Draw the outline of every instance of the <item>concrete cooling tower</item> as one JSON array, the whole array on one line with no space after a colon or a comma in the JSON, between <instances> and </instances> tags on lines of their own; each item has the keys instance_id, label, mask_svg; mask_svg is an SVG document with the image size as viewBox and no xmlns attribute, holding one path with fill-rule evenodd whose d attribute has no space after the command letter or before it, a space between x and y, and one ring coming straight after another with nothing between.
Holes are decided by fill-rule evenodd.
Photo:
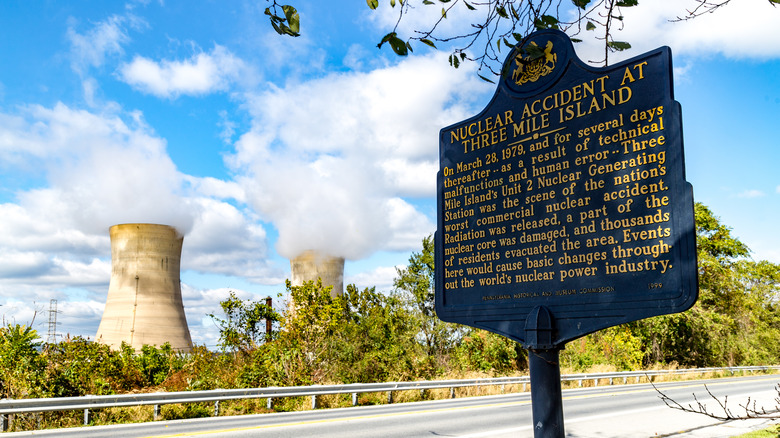
<instances>
[{"instance_id":1,"label":"concrete cooling tower","mask_svg":"<svg viewBox=\"0 0 780 438\"><path fill-rule=\"evenodd\" d=\"M291 268L291 283L295 286L300 286L306 281L317 281L320 277L324 286L333 286L331 293L333 297L343 294L343 288L344 258L331 256L320 253L316 251L309 250L290 260Z\"/></svg>"},{"instance_id":2,"label":"concrete cooling tower","mask_svg":"<svg viewBox=\"0 0 780 438\"><path fill-rule=\"evenodd\" d=\"M167 342L177 351L188 352L193 348L183 307L180 283L180 261L183 239L173 227L153 224L121 224L110 227L112 270L105 309L96 335L97 341L110 345L114 349L118 349L123 341L138 351L146 344L159 346Z\"/></svg>"}]
</instances>

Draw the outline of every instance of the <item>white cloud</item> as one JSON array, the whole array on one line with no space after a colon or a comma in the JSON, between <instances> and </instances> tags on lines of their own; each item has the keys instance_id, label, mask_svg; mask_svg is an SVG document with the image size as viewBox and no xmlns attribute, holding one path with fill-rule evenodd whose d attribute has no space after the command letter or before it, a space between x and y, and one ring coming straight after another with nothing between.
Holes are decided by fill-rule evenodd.
<instances>
[{"instance_id":1,"label":"white cloud","mask_svg":"<svg viewBox=\"0 0 780 438\"><path fill-rule=\"evenodd\" d=\"M369 271L365 271L354 275L350 275L345 278L345 284L353 284L360 289L376 286L376 292L387 292L393 290L393 283L397 275L396 267L379 266Z\"/></svg>"},{"instance_id":2,"label":"white cloud","mask_svg":"<svg viewBox=\"0 0 780 438\"><path fill-rule=\"evenodd\" d=\"M245 188L250 205L279 230L277 249L282 256L291 257L309 248L355 260L379 249L411 250L434 227L429 219L400 198L407 196L432 196L435 192L439 129L476 113L475 100L484 97L487 89L473 76L473 70L455 70L447 65L443 54L430 57L411 57L395 65L365 73L332 74L312 81L290 84L285 88L274 88L262 94L248 98L248 107L253 117L252 129L235 142L236 152L226 161L244 177L237 179Z\"/></svg>"},{"instance_id":3,"label":"white cloud","mask_svg":"<svg viewBox=\"0 0 780 438\"><path fill-rule=\"evenodd\" d=\"M182 269L186 269L238 277L266 284L274 284L283 281L283 275L266 262L267 253L266 234L262 227L252 221L252 217L229 204L211 199L201 198L194 201L199 211L191 232L183 241Z\"/></svg>"},{"instance_id":4,"label":"white cloud","mask_svg":"<svg viewBox=\"0 0 780 438\"><path fill-rule=\"evenodd\" d=\"M765 196L765 193L759 190L755 189L749 189L738 194L737 196L741 198L757 198Z\"/></svg>"},{"instance_id":5,"label":"white cloud","mask_svg":"<svg viewBox=\"0 0 780 438\"><path fill-rule=\"evenodd\" d=\"M435 176L439 168L438 160L421 160L415 161L403 158L390 158L386 161L379 163L390 185L396 187L399 194L418 197L429 196L436 191L436 181Z\"/></svg>"},{"instance_id":6,"label":"white cloud","mask_svg":"<svg viewBox=\"0 0 780 438\"><path fill-rule=\"evenodd\" d=\"M231 83L239 78L240 73L245 69L244 62L222 46L216 46L208 53L200 52L188 60L180 61L163 60L159 62L137 55L130 63L122 65L119 70L121 79L135 88L158 97L174 98L180 95L202 95L226 90Z\"/></svg>"},{"instance_id":7,"label":"white cloud","mask_svg":"<svg viewBox=\"0 0 780 438\"><path fill-rule=\"evenodd\" d=\"M388 213L389 229L392 237L386 246L387 249L401 251L418 248L421 240L436 230L436 225L425 215L420 212L413 206L400 198L392 198L386 201Z\"/></svg>"},{"instance_id":8,"label":"white cloud","mask_svg":"<svg viewBox=\"0 0 780 438\"><path fill-rule=\"evenodd\" d=\"M123 55L123 45L131 41L125 27L140 27L144 23L131 15L124 16L112 15L105 20L97 23L83 34L77 32L73 24L68 28L67 35L71 45L71 67L78 73L83 74L88 67L101 67L109 55Z\"/></svg>"},{"instance_id":9,"label":"white cloud","mask_svg":"<svg viewBox=\"0 0 780 438\"><path fill-rule=\"evenodd\" d=\"M195 177L188 175L183 175L183 179L187 182L194 192L207 197L212 198L225 200L232 199L240 203L246 203L246 194L244 190L240 185L233 181L226 181L211 177Z\"/></svg>"},{"instance_id":10,"label":"white cloud","mask_svg":"<svg viewBox=\"0 0 780 438\"><path fill-rule=\"evenodd\" d=\"M624 17L624 28L614 33L614 40L627 41L633 46L631 50L610 54L610 63L629 58L664 45L671 47L675 56L682 55L692 57L719 55L736 59L764 59L780 55L780 45L776 44L780 37L780 28L777 24L780 19L780 9L773 7L765 0L746 0L734 1L714 12L688 21L676 22L669 21L686 14L686 10L693 10L699 2L692 0L657 0L650 2L642 2L636 7L622 8L621 13ZM577 36L585 41L574 46L582 60L594 60L603 59L603 41L595 39L596 33L584 31Z\"/></svg>"},{"instance_id":11,"label":"white cloud","mask_svg":"<svg viewBox=\"0 0 780 438\"><path fill-rule=\"evenodd\" d=\"M52 221L91 233L101 233L116 223L137 222L162 223L175 226L185 233L192 227L192 214L181 196L182 178L166 151L165 141L155 136L137 115L132 115L127 122L115 115L101 115L74 109L60 103L51 108L31 106L19 117L0 118L0 138L6 138L0 145L28 167L40 167L50 183L50 188L33 190L19 194L22 204Z\"/></svg>"}]
</instances>

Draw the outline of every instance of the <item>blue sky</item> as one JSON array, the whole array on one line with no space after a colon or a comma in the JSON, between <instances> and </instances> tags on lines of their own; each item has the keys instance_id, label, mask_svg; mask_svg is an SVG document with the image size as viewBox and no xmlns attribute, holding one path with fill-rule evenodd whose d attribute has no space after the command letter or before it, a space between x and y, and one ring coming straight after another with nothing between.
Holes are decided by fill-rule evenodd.
<instances>
[{"instance_id":1,"label":"blue sky","mask_svg":"<svg viewBox=\"0 0 780 438\"><path fill-rule=\"evenodd\" d=\"M397 18L387 6L371 12L363 2L296 1L304 35L295 39L276 35L263 14L267 2L160 2L28 1L0 5L0 246L0 312L6 322L30 323L45 334L49 299L58 299L58 333L93 337L101 316L110 275L109 226L119 223L149 222L173 225L185 233L182 261L182 290L194 342L214 346L219 333L205 314L216 311L230 289L246 300L279 294L289 273L288 258L305 249L318 249L346 257L346 282L390 291L395 271L435 228L435 174L438 168L438 130L481 111L496 88L480 80L469 65L454 71L446 61L447 52L436 52L418 44L413 55L401 59L375 45ZM682 104L687 176L696 200L707 204L753 251L753 257L780 263L780 239L773 219L780 216L780 122L780 11L763 0L736 0L721 11L686 23L668 23L693 3L661 0L624 10L625 26L618 37L632 43L633 49L612 59L617 61L666 44L672 48L675 70L675 97ZM598 41L589 35L575 48L583 60L599 58ZM411 22L430 20L439 11L423 9ZM449 26L464 26L463 16L451 14Z\"/></svg>"}]
</instances>

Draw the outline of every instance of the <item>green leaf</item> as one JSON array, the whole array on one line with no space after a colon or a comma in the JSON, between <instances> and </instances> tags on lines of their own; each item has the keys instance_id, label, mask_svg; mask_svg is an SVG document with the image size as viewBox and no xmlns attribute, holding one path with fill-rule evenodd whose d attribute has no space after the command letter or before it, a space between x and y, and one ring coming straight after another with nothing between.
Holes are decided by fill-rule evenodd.
<instances>
[{"instance_id":1,"label":"green leaf","mask_svg":"<svg viewBox=\"0 0 780 438\"><path fill-rule=\"evenodd\" d=\"M586 30L591 31L596 29L596 27L591 21L587 21L586 28Z\"/></svg>"},{"instance_id":2,"label":"green leaf","mask_svg":"<svg viewBox=\"0 0 780 438\"><path fill-rule=\"evenodd\" d=\"M538 59L545 56L544 49L534 44L529 44L523 47L523 51L527 54L530 60Z\"/></svg>"},{"instance_id":3,"label":"green leaf","mask_svg":"<svg viewBox=\"0 0 780 438\"><path fill-rule=\"evenodd\" d=\"M608 47L615 51L621 51L626 50L631 48L631 45L627 42L615 41L611 41L607 43Z\"/></svg>"},{"instance_id":4,"label":"green leaf","mask_svg":"<svg viewBox=\"0 0 780 438\"><path fill-rule=\"evenodd\" d=\"M769 0L770 4L772 4L773 7L774 5L775 4L780 4L780 0Z\"/></svg>"},{"instance_id":5,"label":"green leaf","mask_svg":"<svg viewBox=\"0 0 780 438\"><path fill-rule=\"evenodd\" d=\"M535 20L534 25L537 30L550 29L557 29L559 22L557 18L547 15L543 15L542 17Z\"/></svg>"},{"instance_id":6,"label":"green leaf","mask_svg":"<svg viewBox=\"0 0 780 438\"><path fill-rule=\"evenodd\" d=\"M276 32L280 35L284 35L284 31L277 25L275 21L272 20L271 23Z\"/></svg>"},{"instance_id":7,"label":"green leaf","mask_svg":"<svg viewBox=\"0 0 780 438\"><path fill-rule=\"evenodd\" d=\"M395 3L396 4L395 0L390 0L391 7L395 7Z\"/></svg>"},{"instance_id":8,"label":"green leaf","mask_svg":"<svg viewBox=\"0 0 780 438\"><path fill-rule=\"evenodd\" d=\"M293 36L299 36L300 27L299 16L298 12L293 6L287 5L283 5L282 8L285 14L289 28L289 29Z\"/></svg>"},{"instance_id":9,"label":"green leaf","mask_svg":"<svg viewBox=\"0 0 780 438\"><path fill-rule=\"evenodd\" d=\"M513 36L517 42L521 42L523 39L523 35L516 33L512 33Z\"/></svg>"},{"instance_id":10,"label":"green leaf","mask_svg":"<svg viewBox=\"0 0 780 438\"><path fill-rule=\"evenodd\" d=\"M505 45L509 48L513 48L514 46L514 44L509 43L509 41L505 38L503 38L503 41Z\"/></svg>"},{"instance_id":11,"label":"green leaf","mask_svg":"<svg viewBox=\"0 0 780 438\"><path fill-rule=\"evenodd\" d=\"M577 7L581 9L585 9L588 4L589 4L591 0L572 0L572 3Z\"/></svg>"},{"instance_id":12,"label":"green leaf","mask_svg":"<svg viewBox=\"0 0 780 438\"><path fill-rule=\"evenodd\" d=\"M619 7L628 7L637 6L638 4L638 0L619 0L615 5Z\"/></svg>"},{"instance_id":13,"label":"green leaf","mask_svg":"<svg viewBox=\"0 0 780 438\"><path fill-rule=\"evenodd\" d=\"M469 2L464 1L464 3L470 11L471 10L475 10L477 9L468 3ZM780 1L780 0L776 0L779 1Z\"/></svg>"},{"instance_id":14,"label":"green leaf","mask_svg":"<svg viewBox=\"0 0 780 438\"><path fill-rule=\"evenodd\" d=\"M379 5L378 0L366 0L368 7L373 10L377 9Z\"/></svg>"},{"instance_id":15,"label":"green leaf","mask_svg":"<svg viewBox=\"0 0 780 438\"><path fill-rule=\"evenodd\" d=\"M381 45L388 41L392 38L396 37L398 35L394 32L391 32L384 36L378 46L379 47L381 48Z\"/></svg>"},{"instance_id":16,"label":"green leaf","mask_svg":"<svg viewBox=\"0 0 780 438\"><path fill-rule=\"evenodd\" d=\"M507 13L505 8L503 6L496 8L496 11L500 17L508 19L509 17Z\"/></svg>"},{"instance_id":17,"label":"green leaf","mask_svg":"<svg viewBox=\"0 0 780 438\"><path fill-rule=\"evenodd\" d=\"M424 0L423 3L423 4L427 5L431 5L436 4L432 1L428 0Z\"/></svg>"},{"instance_id":18,"label":"green leaf","mask_svg":"<svg viewBox=\"0 0 780 438\"><path fill-rule=\"evenodd\" d=\"M450 65L457 69L458 68L460 64L460 60L453 54L452 53L449 57L449 61Z\"/></svg>"},{"instance_id":19,"label":"green leaf","mask_svg":"<svg viewBox=\"0 0 780 438\"><path fill-rule=\"evenodd\" d=\"M428 39L421 39L420 41L425 44L433 48L436 48L435 44L430 40Z\"/></svg>"},{"instance_id":20,"label":"green leaf","mask_svg":"<svg viewBox=\"0 0 780 438\"><path fill-rule=\"evenodd\" d=\"M492 84L494 84L496 83L492 80L485 77L480 74L477 74L481 79Z\"/></svg>"},{"instance_id":21,"label":"green leaf","mask_svg":"<svg viewBox=\"0 0 780 438\"><path fill-rule=\"evenodd\" d=\"M570 38L570 40L574 43L579 43L583 41L582 39L574 38Z\"/></svg>"},{"instance_id":22,"label":"green leaf","mask_svg":"<svg viewBox=\"0 0 780 438\"><path fill-rule=\"evenodd\" d=\"M444 8L442 8L442 17L445 18L447 17L446 13L446 9Z\"/></svg>"},{"instance_id":23,"label":"green leaf","mask_svg":"<svg viewBox=\"0 0 780 438\"><path fill-rule=\"evenodd\" d=\"M395 53L400 56L404 56L408 55L408 47L406 43L402 40L394 35L394 36L389 39L388 42Z\"/></svg>"}]
</instances>

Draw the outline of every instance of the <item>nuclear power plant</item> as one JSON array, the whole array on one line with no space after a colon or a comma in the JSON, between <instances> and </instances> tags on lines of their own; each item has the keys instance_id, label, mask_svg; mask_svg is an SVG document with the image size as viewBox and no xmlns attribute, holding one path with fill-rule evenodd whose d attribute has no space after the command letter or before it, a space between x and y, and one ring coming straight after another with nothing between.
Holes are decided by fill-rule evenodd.
<instances>
[{"instance_id":1,"label":"nuclear power plant","mask_svg":"<svg viewBox=\"0 0 780 438\"><path fill-rule=\"evenodd\" d=\"M153 224L121 224L110 227L112 270L105 309L96 335L97 341L118 349L123 341L139 352L144 344L160 346L167 341L175 351L186 352L192 351L192 343L183 306L180 282L180 262L183 238L172 226Z\"/></svg>"},{"instance_id":2,"label":"nuclear power plant","mask_svg":"<svg viewBox=\"0 0 780 438\"><path fill-rule=\"evenodd\" d=\"M308 250L290 260L291 270L291 282L293 286L300 286L307 281L316 281L321 278L323 286L332 286L331 295L334 297L343 294L343 288L344 258L327 255L313 250Z\"/></svg>"}]
</instances>

